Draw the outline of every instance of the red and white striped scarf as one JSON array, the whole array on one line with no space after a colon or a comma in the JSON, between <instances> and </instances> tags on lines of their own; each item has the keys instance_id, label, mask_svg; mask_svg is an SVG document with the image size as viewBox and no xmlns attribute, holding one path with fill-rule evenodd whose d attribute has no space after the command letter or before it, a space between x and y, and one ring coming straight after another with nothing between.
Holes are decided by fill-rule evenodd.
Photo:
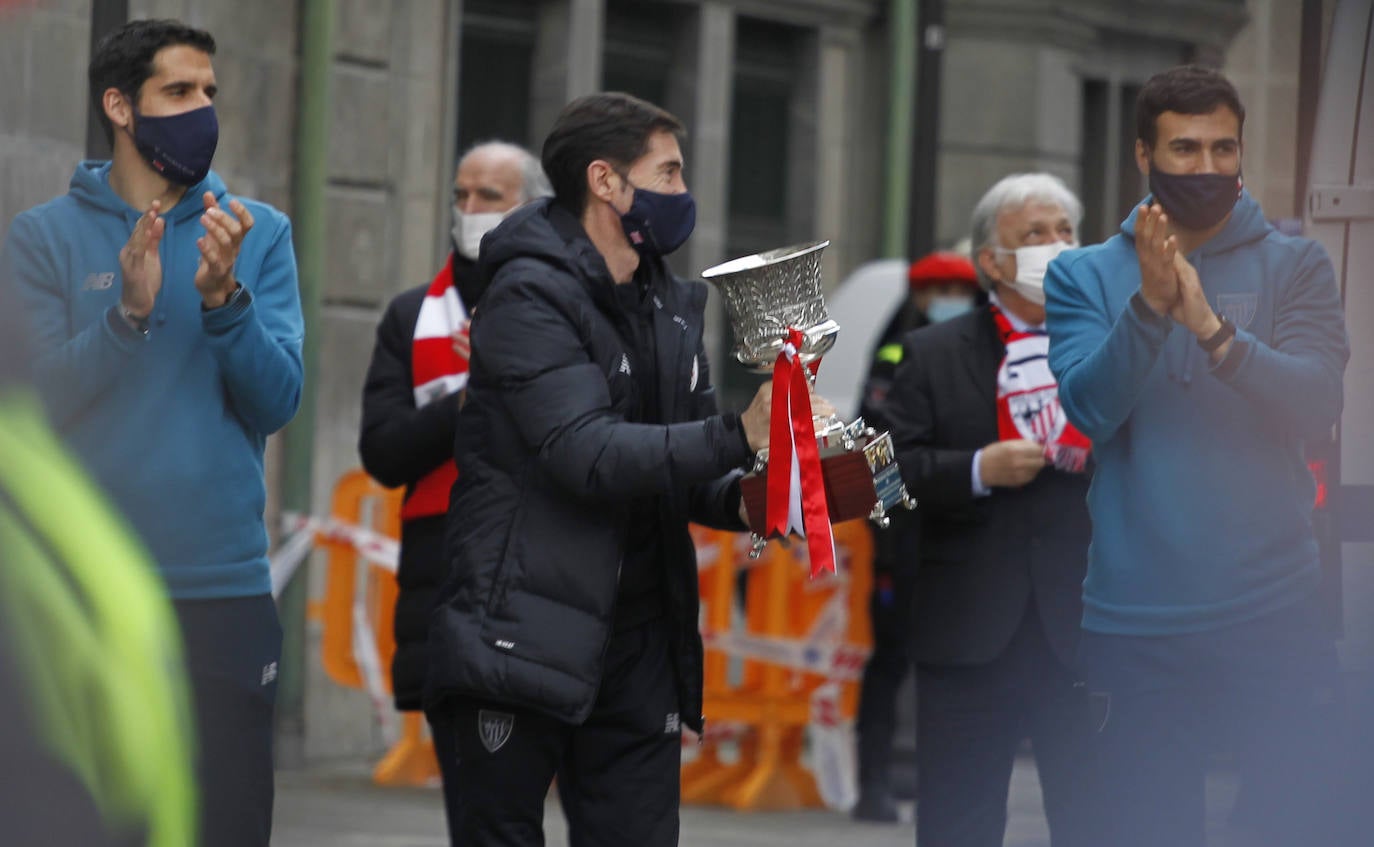
<instances>
[{"instance_id":1,"label":"red and white striped scarf","mask_svg":"<svg viewBox=\"0 0 1374 847\"><path fill-rule=\"evenodd\" d=\"M1018 330L997 305L989 305L1006 350L997 378L998 427L1000 440L1026 439L1044 445L1046 460L1061 471L1083 472L1091 452L1091 442L1068 421L1058 397L1058 386L1048 366L1048 335L1042 330Z\"/></svg>"},{"instance_id":2,"label":"red and white striped scarf","mask_svg":"<svg viewBox=\"0 0 1374 847\"><path fill-rule=\"evenodd\" d=\"M451 395L465 387L468 380L468 361L457 354L453 347L453 333L462 327L469 316L453 283L453 257L451 253L448 262L430 284L417 318L412 349L412 377L416 409L434 402L456 402ZM440 514L447 510L450 489L459 472L451 459L417 482L402 509L402 519L407 520Z\"/></svg>"}]
</instances>

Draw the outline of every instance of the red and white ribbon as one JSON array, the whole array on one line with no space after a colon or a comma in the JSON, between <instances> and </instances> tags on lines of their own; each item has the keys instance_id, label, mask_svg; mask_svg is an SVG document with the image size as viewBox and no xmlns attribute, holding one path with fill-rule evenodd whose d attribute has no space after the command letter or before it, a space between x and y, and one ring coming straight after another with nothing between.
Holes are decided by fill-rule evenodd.
<instances>
[{"instance_id":1,"label":"red and white ribbon","mask_svg":"<svg viewBox=\"0 0 1374 847\"><path fill-rule=\"evenodd\" d=\"M788 338L775 363L772 381L773 388L770 427L766 525L768 537L784 537L793 532L807 539L812 578L824 572L834 573L836 556L814 426L806 371L799 354L804 339L800 330L788 327Z\"/></svg>"}]
</instances>

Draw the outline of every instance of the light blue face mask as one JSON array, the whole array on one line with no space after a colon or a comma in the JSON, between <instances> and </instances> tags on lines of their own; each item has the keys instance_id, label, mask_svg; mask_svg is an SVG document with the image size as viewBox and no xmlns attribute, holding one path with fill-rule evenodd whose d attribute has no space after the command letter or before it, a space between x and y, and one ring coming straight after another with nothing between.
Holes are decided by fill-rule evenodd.
<instances>
[{"instance_id":1,"label":"light blue face mask","mask_svg":"<svg viewBox=\"0 0 1374 847\"><path fill-rule=\"evenodd\" d=\"M973 298L964 296L937 295L932 298L926 310L926 316L931 323L939 323L966 313L972 309L974 304Z\"/></svg>"}]
</instances>

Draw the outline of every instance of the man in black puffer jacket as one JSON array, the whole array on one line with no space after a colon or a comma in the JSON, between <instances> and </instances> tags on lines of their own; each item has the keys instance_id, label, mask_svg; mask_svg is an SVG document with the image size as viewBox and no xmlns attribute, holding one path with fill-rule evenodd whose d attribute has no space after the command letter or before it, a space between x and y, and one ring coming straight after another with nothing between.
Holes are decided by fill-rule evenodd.
<instances>
[{"instance_id":1,"label":"man in black puffer jacket","mask_svg":"<svg viewBox=\"0 0 1374 847\"><path fill-rule=\"evenodd\" d=\"M392 660L392 691L397 710L416 711L422 709L429 618L449 564L442 549L449 490L457 472L453 460L453 445L459 414L459 400L466 364L460 347L468 342L465 328L445 324L475 310L484 283L476 264L481 237L513 209L527 201L552 194L537 158L523 148L504 142L487 142L471 148L460 160L455 174L453 248L448 262L432 282L404 291L392 300L377 328L376 341L363 390L359 453L365 470L384 486L405 486L394 629L396 651ZM451 317L441 304L455 296L457 308ZM421 326L422 309L427 309L428 320Z\"/></svg>"},{"instance_id":2,"label":"man in black puffer jacket","mask_svg":"<svg viewBox=\"0 0 1374 847\"><path fill-rule=\"evenodd\" d=\"M451 839L463 846L540 844L545 794L556 772L573 844L652 846L677 844L681 726L702 729L702 648L698 630L697 573L687 522L743 530L737 470L767 443L770 390L763 387L743 415L718 414L701 338L706 287L672 278L662 259L689 236L696 215L682 175L678 120L652 105L620 93L579 98L564 109L543 147L542 160L556 195L514 211L484 242L480 265L491 281L472 325L472 356L468 397L456 442L461 476L453 491L446 540L452 567L431 624L431 664L426 705L443 773Z\"/></svg>"}]
</instances>

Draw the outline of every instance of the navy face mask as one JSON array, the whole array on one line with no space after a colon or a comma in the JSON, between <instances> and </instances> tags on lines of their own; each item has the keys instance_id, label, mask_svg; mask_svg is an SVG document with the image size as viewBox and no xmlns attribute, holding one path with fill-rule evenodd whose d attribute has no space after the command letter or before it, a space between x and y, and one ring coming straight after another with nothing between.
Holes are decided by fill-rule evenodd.
<instances>
[{"instance_id":1,"label":"navy face mask","mask_svg":"<svg viewBox=\"0 0 1374 847\"><path fill-rule=\"evenodd\" d=\"M200 182L208 174L218 141L218 125L214 106L205 107L170 116L147 116L134 112L135 119L133 137L137 150L157 173L172 182L184 186L190 186Z\"/></svg>"},{"instance_id":2,"label":"navy face mask","mask_svg":"<svg viewBox=\"0 0 1374 847\"><path fill-rule=\"evenodd\" d=\"M1197 231L1208 229L1222 221L1232 210L1240 195L1243 184L1241 174L1171 174L1161 171L1152 164L1148 177L1149 187L1154 199L1177 224L1186 229Z\"/></svg>"},{"instance_id":3,"label":"navy face mask","mask_svg":"<svg viewBox=\"0 0 1374 847\"><path fill-rule=\"evenodd\" d=\"M631 208L620 216L624 231L630 243L639 254L665 256L679 248L694 230L696 212L694 200L690 193L668 194L634 188Z\"/></svg>"}]
</instances>

